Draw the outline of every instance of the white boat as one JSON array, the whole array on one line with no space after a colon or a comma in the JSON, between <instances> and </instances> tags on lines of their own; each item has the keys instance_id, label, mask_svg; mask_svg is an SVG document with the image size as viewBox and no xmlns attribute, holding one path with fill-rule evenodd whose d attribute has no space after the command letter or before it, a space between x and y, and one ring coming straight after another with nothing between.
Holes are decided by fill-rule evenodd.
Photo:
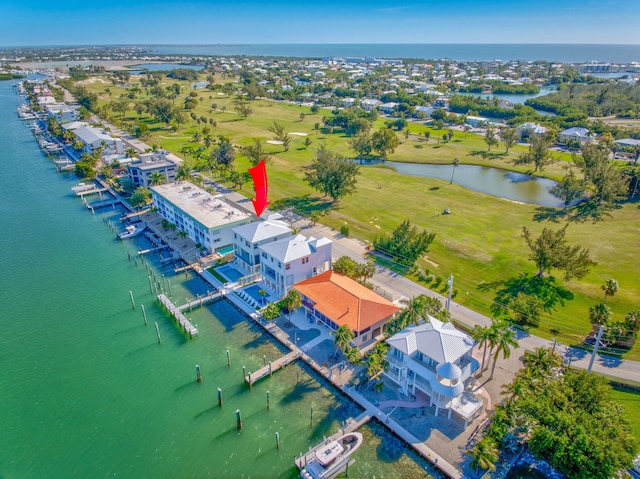
<instances>
[{"instance_id":1,"label":"white boat","mask_svg":"<svg viewBox=\"0 0 640 479\"><path fill-rule=\"evenodd\" d=\"M360 447L363 441L363 437L361 433L355 432L350 432L333 441L325 441L294 461L300 470L300 475L302 479L332 479L340 473L347 467L351 454Z\"/></svg>"},{"instance_id":2,"label":"white boat","mask_svg":"<svg viewBox=\"0 0 640 479\"><path fill-rule=\"evenodd\" d=\"M141 223L136 223L131 225L127 225L124 232L119 234L118 237L120 239L125 239L134 237L140 235L144 231L146 227L145 223L139 222Z\"/></svg>"},{"instance_id":3,"label":"white boat","mask_svg":"<svg viewBox=\"0 0 640 479\"><path fill-rule=\"evenodd\" d=\"M77 193L91 190L95 188L95 184L93 183L88 183L80 182L71 188L72 190L73 191Z\"/></svg>"}]
</instances>

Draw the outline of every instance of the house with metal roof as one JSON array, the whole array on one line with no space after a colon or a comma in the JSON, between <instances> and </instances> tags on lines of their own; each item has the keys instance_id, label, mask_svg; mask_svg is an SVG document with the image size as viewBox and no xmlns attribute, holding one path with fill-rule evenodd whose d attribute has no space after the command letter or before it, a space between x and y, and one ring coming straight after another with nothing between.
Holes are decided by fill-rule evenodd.
<instances>
[{"instance_id":1,"label":"house with metal roof","mask_svg":"<svg viewBox=\"0 0 640 479\"><path fill-rule=\"evenodd\" d=\"M516 131L517 135L520 139L524 139L529 138L535 135L543 135L548 132L548 128L533 122L526 122L516 127Z\"/></svg>"},{"instance_id":2,"label":"house with metal roof","mask_svg":"<svg viewBox=\"0 0 640 479\"><path fill-rule=\"evenodd\" d=\"M263 282L276 296L283 297L294 284L331 269L332 259L332 241L324 237L318 239L299 234L294 237L272 242L259 246L260 256L260 270Z\"/></svg>"},{"instance_id":3,"label":"house with metal roof","mask_svg":"<svg viewBox=\"0 0 640 479\"><path fill-rule=\"evenodd\" d=\"M76 136L84 145L84 148L89 154L102 146L104 147L104 154L121 154L124 152L122 139L113 137L105 131L101 129L89 126L84 126L74 129L73 131Z\"/></svg>"},{"instance_id":4,"label":"house with metal roof","mask_svg":"<svg viewBox=\"0 0 640 479\"><path fill-rule=\"evenodd\" d=\"M558 141L562 143L566 143L572 141L576 141L581 144L586 142L590 140L589 130L585 128L581 127L573 127L564 130L558 134Z\"/></svg>"},{"instance_id":5,"label":"house with metal roof","mask_svg":"<svg viewBox=\"0 0 640 479\"><path fill-rule=\"evenodd\" d=\"M261 258L260 246L288 238L292 237L292 231L288 224L282 220L283 216L278 213L270 214L267 219L250 223L233 228L234 260L235 264L248 273L258 272Z\"/></svg>"},{"instance_id":6,"label":"house with metal roof","mask_svg":"<svg viewBox=\"0 0 640 479\"><path fill-rule=\"evenodd\" d=\"M422 394L428 396L430 405L435 407L436 417L440 410L446 411L450 420L453 412L464 420L464 427L482 411L482 400L474 396L469 387L480 364L472 355L475 342L468 334L456 329L452 323L446 323L428 315L428 322L408 328L385 340L391 346L387 358L390 367L384 374L399 385L405 394L409 393L415 396Z\"/></svg>"},{"instance_id":7,"label":"house with metal roof","mask_svg":"<svg viewBox=\"0 0 640 479\"><path fill-rule=\"evenodd\" d=\"M360 348L368 345L380 338L386 324L393 319L395 315L401 308L359 283L347 277L330 270L295 284L293 287L302 295L302 305L308 318L317 324L323 324L332 330L337 330L340 326L347 325L354 334L353 345Z\"/></svg>"}]
</instances>

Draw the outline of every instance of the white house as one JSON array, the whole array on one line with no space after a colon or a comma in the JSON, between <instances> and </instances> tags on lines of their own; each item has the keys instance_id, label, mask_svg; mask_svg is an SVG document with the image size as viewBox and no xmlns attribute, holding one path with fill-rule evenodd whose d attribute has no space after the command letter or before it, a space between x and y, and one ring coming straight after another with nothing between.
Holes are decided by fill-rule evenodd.
<instances>
[{"instance_id":1,"label":"white house","mask_svg":"<svg viewBox=\"0 0 640 479\"><path fill-rule=\"evenodd\" d=\"M534 135L541 135L545 134L548 130L547 128L536 123L532 122L525 122L517 127L516 131L519 138L525 139Z\"/></svg>"},{"instance_id":2,"label":"white house","mask_svg":"<svg viewBox=\"0 0 640 479\"><path fill-rule=\"evenodd\" d=\"M377 106L378 105L382 103L382 102L376 99L363 99L360 104L361 108L366 111L370 111L374 110Z\"/></svg>"},{"instance_id":3,"label":"white house","mask_svg":"<svg viewBox=\"0 0 640 479\"><path fill-rule=\"evenodd\" d=\"M259 247L268 243L272 243L292 236L292 230L282 219L282 215L275 213L268 216L267 220L254 222L233 228L233 238L235 262L237 265L247 272L255 272L260 264L261 254Z\"/></svg>"},{"instance_id":4,"label":"white house","mask_svg":"<svg viewBox=\"0 0 640 479\"><path fill-rule=\"evenodd\" d=\"M55 103L57 104L46 105L45 109L48 115L56 119L60 124L75 121L77 118L77 110L65 104Z\"/></svg>"},{"instance_id":5,"label":"white house","mask_svg":"<svg viewBox=\"0 0 640 479\"><path fill-rule=\"evenodd\" d=\"M176 163L170 160L164 150L156 152L152 152L140 155L139 159L133 161L127 165L128 176L134 185L149 187L152 179L151 176L155 173L159 173L163 175L165 183L174 181L176 177L177 167Z\"/></svg>"},{"instance_id":6,"label":"white house","mask_svg":"<svg viewBox=\"0 0 640 479\"><path fill-rule=\"evenodd\" d=\"M467 116L465 119L465 123L474 128L475 128L481 127L486 125L490 122L487 118L483 117L471 116Z\"/></svg>"},{"instance_id":7,"label":"white house","mask_svg":"<svg viewBox=\"0 0 640 479\"><path fill-rule=\"evenodd\" d=\"M299 234L293 237L265 244L259 247L260 255L260 270L264 284L279 296L284 296L294 284L331 269L332 259L332 242L324 237L317 239Z\"/></svg>"},{"instance_id":8,"label":"white house","mask_svg":"<svg viewBox=\"0 0 640 479\"><path fill-rule=\"evenodd\" d=\"M475 397L468 388L474 377L475 371L479 369L479 362L471 356L475 343L469 335L456 329L452 323L445 323L428 315L428 323L410 327L387 339L390 349L387 358L390 367L384 374L399 385L403 392L416 395L421 393L429 397L430 406L435 406L435 414L438 415L440 409L446 410L450 419L453 412L464 419L465 425L481 411L483 403L481 399Z\"/></svg>"},{"instance_id":9,"label":"white house","mask_svg":"<svg viewBox=\"0 0 640 479\"><path fill-rule=\"evenodd\" d=\"M177 230L186 232L188 237L211 252L219 252L224 255L227 249L232 248L233 238L232 228L247 223L251 222L251 215L227 203L222 195L212 195L199 187L188 182L177 182L154 186L150 188L155 206L161 216L177 226Z\"/></svg>"},{"instance_id":10,"label":"white house","mask_svg":"<svg viewBox=\"0 0 640 479\"><path fill-rule=\"evenodd\" d=\"M558 134L558 141L562 143L566 143L570 141L576 141L582 144L590 140L589 130L585 128L581 127L573 127L568 129L564 130Z\"/></svg>"},{"instance_id":11,"label":"white house","mask_svg":"<svg viewBox=\"0 0 640 479\"><path fill-rule=\"evenodd\" d=\"M426 116L430 117L433 112L434 110L435 112L435 108L431 106L419 106L421 105L413 107L415 108L416 113L423 112Z\"/></svg>"},{"instance_id":12,"label":"white house","mask_svg":"<svg viewBox=\"0 0 640 479\"><path fill-rule=\"evenodd\" d=\"M104 154L108 155L113 154L121 154L124 152L122 139L118 138L115 138L110 135L104 130L89 126L85 126L74 129L73 131L77 138L85 144L84 149L89 153L104 145Z\"/></svg>"},{"instance_id":13,"label":"white house","mask_svg":"<svg viewBox=\"0 0 640 479\"><path fill-rule=\"evenodd\" d=\"M388 102L386 103L378 104L377 107L380 111L386 114L391 114L395 110L399 103L395 102Z\"/></svg>"}]
</instances>

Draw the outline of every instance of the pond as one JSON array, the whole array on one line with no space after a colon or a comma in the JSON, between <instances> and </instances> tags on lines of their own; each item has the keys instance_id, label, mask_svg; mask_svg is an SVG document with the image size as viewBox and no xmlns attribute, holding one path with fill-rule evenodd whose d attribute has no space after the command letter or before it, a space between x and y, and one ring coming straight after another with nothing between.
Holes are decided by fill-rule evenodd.
<instances>
[{"instance_id":1,"label":"pond","mask_svg":"<svg viewBox=\"0 0 640 479\"><path fill-rule=\"evenodd\" d=\"M454 170L453 165L441 165L419 164L399 162L385 162L385 165L404 175L441 179L450 182L453 174L453 182L468 189L518 202L543 206L559 207L563 206L563 202L548 191L557 183L548 179L535 177L530 175L502 170L494 168L472 165L458 165Z\"/></svg>"},{"instance_id":2,"label":"pond","mask_svg":"<svg viewBox=\"0 0 640 479\"><path fill-rule=\"evenodd\" d=\"M541 87L537 94L486 94L476 93L458 92L457 94L465 96L473 96L486 99L495 98L493 97L515 104L524 104L529 99L547 95L556 91L557 91L555 87ZM554 113L536 109L537 113L543 116L555 116Z\"/></svg>"}]
</instances>

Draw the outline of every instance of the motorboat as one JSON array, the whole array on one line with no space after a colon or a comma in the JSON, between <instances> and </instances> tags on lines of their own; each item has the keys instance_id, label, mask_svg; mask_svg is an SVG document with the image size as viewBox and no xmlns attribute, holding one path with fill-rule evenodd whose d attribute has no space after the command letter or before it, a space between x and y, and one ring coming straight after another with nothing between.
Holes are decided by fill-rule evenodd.
<instances>
[{"instance_id":1,"label":"motorboat","mask_svg":"<svg viewBox=\"0 0 640 479\"><path fill-rule=\"evenodd\" d=\"M359 448L363 441L363 437L361 433L355 432L351 432L340 436L337 440L324 441L304 455L295 460L296 465L300 470L300 475L302 479L331 479L335 477L345 469L349 463L351 454Z\"/></svg>"},{"instance_id":2,"label":"motorboat","mask_svg":"<svg viewBox=\"0 0 640 479\"><path fill-rule=\"evenodd\" d=\"M144 231L146 227L145 223L141 222L125 226L125 231L119 234L118 237L120 239L125 239L134 237L140 235Z\"/></svg>"},{"instance_id":3,"label":"motorboat","mask_svg":"<svg viewBox=\"0 0 640 479\"><path fill-rule=\"evenodd\" d=\"M91 190L95 188L95 184L93 183L88 183L80 182L71 188L75 193L78 193Z\"/></svg>"}]
</instances>

